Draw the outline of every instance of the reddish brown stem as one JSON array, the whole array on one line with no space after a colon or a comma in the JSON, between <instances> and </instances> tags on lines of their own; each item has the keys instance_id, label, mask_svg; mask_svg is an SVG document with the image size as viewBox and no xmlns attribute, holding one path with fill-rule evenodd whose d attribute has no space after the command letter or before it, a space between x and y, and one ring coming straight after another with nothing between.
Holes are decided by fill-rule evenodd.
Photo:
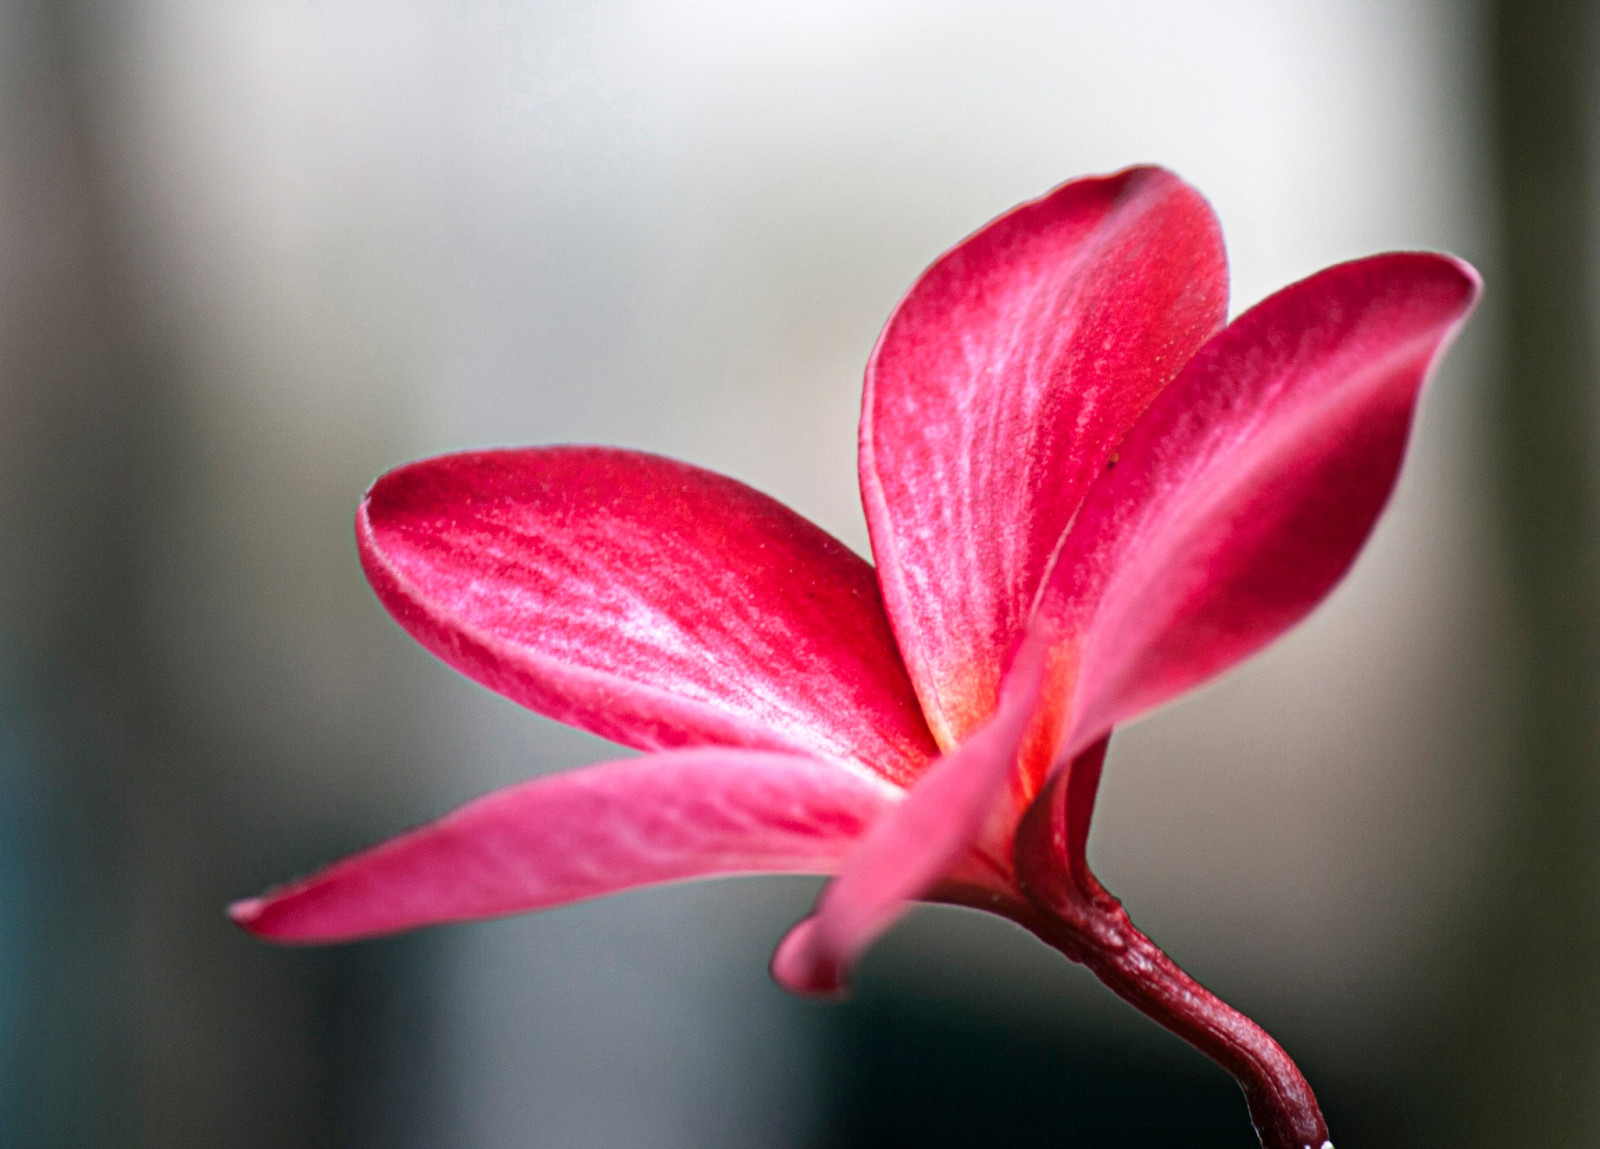
<instances>
[{"instance_id":1,"label":"reddish brown stem","mask_svg":"<svg viewBox=\"0 0 1600 1149\"><path fill-rule=\"evenodd\" d=\"M1087 867L1087 836L1106 746L1103 739L1059 774L1031 808L1018 830L1015 851L1019 881L1040 918L1027 924L1044 941L1089 968L1118 995L1223 1066L1241 1086L1263 1149L1330 1149L1325 1123L1312 1091L1293 1061L1263 1029L1195 982L1133 925L1118 900L1104 889Z\"/></svg>"}]
</instances>

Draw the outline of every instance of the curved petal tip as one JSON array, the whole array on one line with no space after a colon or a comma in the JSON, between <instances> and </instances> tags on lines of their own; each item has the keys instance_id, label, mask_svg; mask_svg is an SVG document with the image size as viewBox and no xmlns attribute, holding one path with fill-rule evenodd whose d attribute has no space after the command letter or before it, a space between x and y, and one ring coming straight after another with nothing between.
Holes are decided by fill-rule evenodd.
<instances>
[{"instance_id":1,"label":"curved petal tip","mask_svg":"<svg viewBox=\"0 0 1600 1149\"><path fill-rule=\"evenodd\" d=\"M937 761L901 803L876 823L855 848L838 877L822 891L815 914L795 926L778 946L770 968L778 984L804 996L839 996L846 990L849 967L911 904L935 886L973 838L1003 786L1038 703L1044 678L1047 644L1041 631L1026 636L1008 673L998 709L980 729L952 753Z\"/></svg>"},{"instance_id":2,"label":"curved petal tip","mask_svg":"<svg viewBox=\"0 0 1600 1149\"><path fill-rule=\"evenodd\" d=\"M770 967L771 976L780 986L797 995L822 999L840 1000L848 994L849 985L843 966L829 953L829 947L818 944L817 917L811 916L793 926L775 949Z\"/></svg>"},{"instance_id":3,"label":"curved petal tip","mask_svg":"<svg viewBox=\"0 0 1600 1149\"><path fill-rule=\"evenodd\" d=\"M227 915L233 923L252 932L256 932L254 926L261 917L265 907L265 900L259 896L235 901L226 908Z\"/></svg>"}]
</instances>

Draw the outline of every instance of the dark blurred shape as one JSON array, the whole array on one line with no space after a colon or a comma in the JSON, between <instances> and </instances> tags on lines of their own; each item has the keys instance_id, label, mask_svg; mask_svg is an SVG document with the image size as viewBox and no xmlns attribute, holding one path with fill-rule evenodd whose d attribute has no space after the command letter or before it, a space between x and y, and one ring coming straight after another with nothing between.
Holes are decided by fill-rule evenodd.
<instances>
[{"instance_id":1,"label":"dark blurred shape","mask_svg":"<svg viewBox=\"0 0 1600 1149\"><path fill-rule=\"evenodd\" d=\"M1033 1022L964 1004L868 990L860 1000L826 1014L826 1100L829 1110L824 1144L833 1149L986 1149L996 1146L1066 1145L1081 1149L1182 1145L1189 1149L1247 1149L1256 1144L1242 1095L1230 1077L1188 1046L1152 1026L1145 1037L1130 1037L1128 1030L1061 1025L1058 1018ZM1376 1149L1407 1144L1395 1099L1372 1095L1370 1081L1355 1095L1324 1079L1320 1092L1331 1123L1350 1144Z\"/></svg>"},{"instance_id":2,"label":"dark blurred shape","mask_svg":"<svg viewBox=\"0 0 1600 1149\"><path fill-rule=\"evenodd\" d=\"M286 867L286 857L259 844L274 833L234 766L272 756L213 726L164 672L172 663L171 609L189 606L171 574L189 569L195 526L186 504L201 453L174 356L148 320L95 110L114 98L96 58L106 24L101 8L43 1L0 7L0 202L4 202L4 313L0 317L0 733L0 927L9 931L1 950L0 1142L23 1149L76 1146L244 1147L394 1144L367 1119L367 1097L381 1090L390 1052L405 1053L387 1026L416 947L274 952L230 929L222 905ZM329 854L350 845L351 830L323 828ZM191 649L176 652L180 662L206 657Z\"/></svg>"},{"instance_id":3,"label":"dark blurred shape","mask_svg":"<svg viewBox=\"0 0 1600 1149\"><path fill-rule=\"evenodd\" d=\"M1600 608L1595 589L1600 560L1600 501L1596 497L1597 466L1594 258L1594 191L1595 7L1591 0L1502 0L1491 6L1489 30L1501 252L1488 284L1504 324L1504 348L1492 422L1514 620L1520 647L1518 720L1500 837L1484 876L1480 917L1461 952L1471 970L1464 986L1465 1038L1455 1043L1455 1071L1442 1100L1447 1144L1457 1146L1535 1145L1550 1149L1600 1144L1600 842Z\"/></svg>"},{"instance_id":4,"label":"dark blurred shape","mask_svg":"<svg viewBox=\"0 0 1600 1149\"><path fill-rule=\"evenodd\" d=\"M828 1095L833 1107L825 1144L838 1149L980 1149L1001 1145L1070 1145L1083 1149L1179 1144L1199 1149L1247 1149L1255 1143L1242 1095L1229 1076L1173 1039L1171 1051L1157 1057L1107 1035L1072 1031L1054 1023L1020 1024L969 1007L875 995L837 1010L829 1019Z\"/></svg>"},{"instance_id":5,"label":"dark blurred shape","mask_svg":"<svg viewBox=\"0 0 1600 1149\"><path fill-rule=\"evenodd\" d=\"M327 1141L344 1149L388 1149L416 1142L414 1131L426 1125L429 1100L429 1048L434 1036L430 1020L437 936L424 933L319 951L296 951L287 956L315 979L311 993L320 1011L309 1019L312 1052L321 1065Z\"/></svg>"},{"instance_id":6,"label":"dark blurred shape","mask_svg":"<svg viewBox=\"0 0 1600 1149\"><path fill-rule=\"evenodd\" d=\"M5 653L10 754L3 780L12 818L31 827L14 852L32 930L18 941L19 998L5 1118L10 1143L23 1146L107 1144L124 1127L139 1074L133 1054L136 1006L127 989L130 921L119 910L130 887L125 795L151 766L141 746L153 712L139 668L137 604L143 589L137 551L152 493L164 477L150 449L151 417L162 406L145 351L127 338L107 275L110 246L75 79L75 24L64 5L18 4L6 8L5 51L6 314L0 348L0 468L0 647Z\"/></svg>"}]
</instances>

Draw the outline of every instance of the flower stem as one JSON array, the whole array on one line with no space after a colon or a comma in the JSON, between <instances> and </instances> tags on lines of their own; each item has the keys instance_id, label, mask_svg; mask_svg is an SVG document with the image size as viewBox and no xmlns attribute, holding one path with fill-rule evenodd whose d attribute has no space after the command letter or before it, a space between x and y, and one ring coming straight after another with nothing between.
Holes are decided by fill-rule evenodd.
<instances>
[{"instance_id":1,"label":"flower stem","mask_svg":"<svg viewBox=\"0 0 1600 1149\"><path fill-rule=\"evenodd\" d=\"M1018 830L1015 851L1018 876L1038 918L1024 923L1043 941L1092 970L1113 992L1226 1068L1241 1086L1263 1149L1330 1149L1327 1128L1312 1091L1293 1061L1262 1028L1194 981L1132 924L1121 904L1090 872L1086 858L1087 835L1106 747L1104 739L1060 772L1031 808Z\"/></svg>"}]
</instances>

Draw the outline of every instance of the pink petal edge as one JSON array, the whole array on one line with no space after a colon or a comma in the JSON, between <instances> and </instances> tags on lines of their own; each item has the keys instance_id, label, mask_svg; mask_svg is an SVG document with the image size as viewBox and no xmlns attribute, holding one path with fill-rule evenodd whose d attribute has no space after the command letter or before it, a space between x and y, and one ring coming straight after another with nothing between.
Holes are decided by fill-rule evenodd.
<instances>
[{"instance_id":1,"label":"pink petal edge","mask_svg":"<svg viewBox=\"0 0 1600 1149\"><path fill-rule=\"evenodd\" d=\"M849 857L837 878L824 889L814 914L796 925L777 946L771 966L774 979L795 993L832 996L843 989L849 966L907 907L909 901L932 890L971 843L1008 782L1020 746L1034 716L1045 677L1046 645L1033 636L1020 649L1004 685L998 709L962 746L934 764L900 804L872 827Z\"/></svg>"},{"instance_id":2,"label":"pink petal edge","mask_svg":"<svg viewBox=\"0 0 1600 1149\"><path fill-rule=\"evenodd\" d=\"M477 919L546 908L637 887L692 878L757 873L833 873L867 828L895 806L901 792L890 784L826 763L789 755L734 749L693 749L620 760L529 781L491 794L299 881L229 907L232 920L254 934L276 941L309 943L352 940L433 924Z\"/></svg>"},{"instance_id":3,"label":"pink petal edge","mask_svg":"<svg viewBox=\"0 0 1600 1149\"><path fill-rule=\"evenodd\" d=\"M393 470L376 482L357 513L358 548L371 585L396 620L429 650L465 675L527 707L635 748L650 750L701 744L740 746L844 759L906 785L937 753L900 660L870 565L800 515L737 481L658 456L603 448L561 447L473 452L419 461Z\"/></svg>"},{"instance_id":4,"label":"pink petal edge","mask_svg":"<svg viewBox=\"0 0 1600 1149\"><path fill-rule=\"evenodd\" d=\"M1022 635L1043 575L1085 492L1126 430L1226 317L1226 262L1216 217L1200 194L1168 171L1145 167L1068 183L994 220L941 257L920 277L888 321L867 367L860 432L860 483L886 607L930 727L944 751L963 741L996 707L1002 660Z\"/></svg>"},{"instance_id":5,"label":"pink petal edge","mask_svg":"<svg viewBox=\"0 0 1600 1149\"><path fill-rule=\"evenodd\" d=\"M1243 314L1200 352L1122 442L1118 461L1091 490L1050 577L1039 609L1079 645L1081 659L1066 753L1075 753L1111 728L1225 670L1300 621L1338 582L1354 561L1394 488L1421 385L1476 301L1482 284L1472 267L1454 258L1426 253L1391 253L1332 267L1286 288Z\"/></svg>"}]
</instances>

